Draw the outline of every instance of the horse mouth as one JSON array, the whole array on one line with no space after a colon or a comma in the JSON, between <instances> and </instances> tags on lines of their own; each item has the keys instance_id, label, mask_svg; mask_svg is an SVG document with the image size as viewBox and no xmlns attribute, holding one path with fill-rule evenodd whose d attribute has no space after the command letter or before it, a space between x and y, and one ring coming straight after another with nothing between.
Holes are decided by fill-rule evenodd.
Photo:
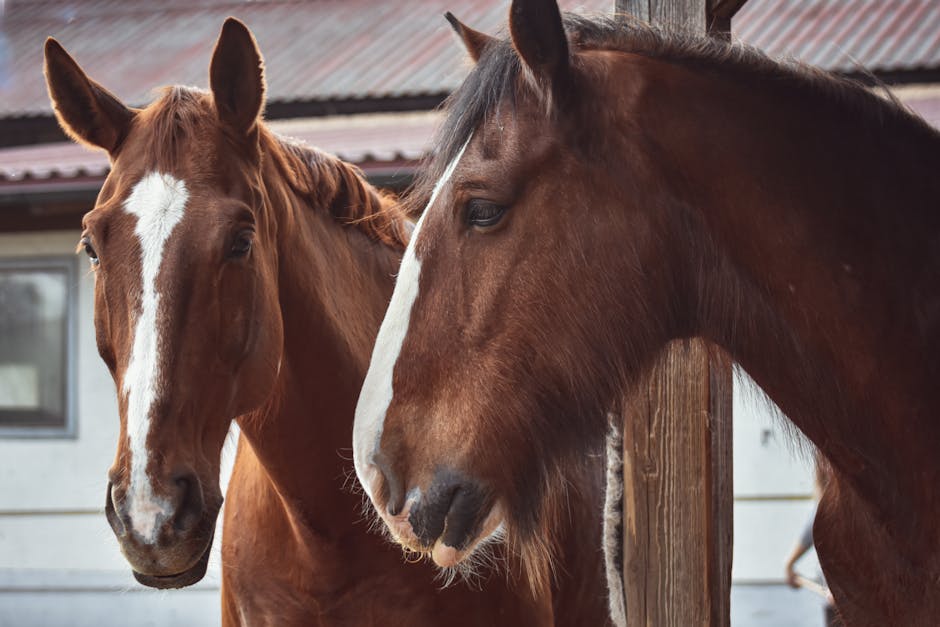
<instances>
[{"instance_id":1,"label":"horse mouth","mask_svg":"<svg viewBox=\"0 0 940 627\"><path fill-rule=\"evenodd\" d=\"M193 566L182 572L171 575L147 575L132 569L134 577L140 584L157 589L177 589L192 585L202 580L206 572L213 542L214 533L210 538L203 553Z\"/></svg>"},{"instance_id":2,"label":"horse mouth","mask_svg":"<svg viewBox=\"0 0 940 627\"><path fill-rule=\"evenodd\" d=\"M421 538L412 525L409 514L409 506L398 516L390 516L386 514L382 516L393 539L407 554L428 556L438 568L447 569L456 567L468 557L485 546L502 539L505 526L503 508L495 504L484 517L481 523L475 526L473 534L457 538L449 537L446 518L444 530L438 538L431 540ZM451 542L459 546L451 546Z\"/></svg>"},{"instance_id":3,"label":"horse mouth","mask_svg":"<svg viewBox=\"0 0 940 627\"><path fill-rule=\"evenodd\" d=\"M445 540L447 536L446 529L444 534L435 541L430 551L431 560L441 569L455 568L469 556L477 552L487 545L502 539L504 527L504 519L501 507L497 506L493 507L485 517L474 537L465 538L458 542L459 547L450 546Z\"/></svg>"}]
</instances>

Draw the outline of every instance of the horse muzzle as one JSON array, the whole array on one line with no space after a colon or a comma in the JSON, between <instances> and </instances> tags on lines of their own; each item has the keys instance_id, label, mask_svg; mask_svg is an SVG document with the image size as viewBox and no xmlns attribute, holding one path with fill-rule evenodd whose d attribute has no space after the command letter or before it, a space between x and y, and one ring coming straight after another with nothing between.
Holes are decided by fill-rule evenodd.
<instances>
[{"instance_id":1,"label":"horse muzzle","mask_svg":"<svg viewBox=\"0 0 940 627\"><path fill-rule=\"evenodd\" d=\"M214 535L213 531L200 558L192 567L180 573L169 575L150 575L139 572L132 568L133 575L138 582L149 587L160 589L173 589L187 587L200 581L205 576L211 551Z\"/></svg>"},{"instance_id":2,"label":"horse muzzle","mask_svg":"<svg viewBox=\"0 0 940 627\"><path fill-rule=\"evenodd\" d=\"M154 588L179 588L197 583L205 574L214 536L215 524L221 504L221 496L215 497L209 505L205 501L199 481L194 475L187 475L172 482L174 489L167 498L154 498L152 502L141 502L141 497L129 496L109 481L105 511L107 519L138 582Z\"/></svg>"},{"instance_id":3,"label":"horse muzzle","mask_svg":"<svg viewBox=\"0 0 940 627\"><path fill-rule=\"evenodd\" d=\"M389 476L387 464L380 464L379 468L388 489L389 498L384 508L379 508L383 519L397 542L411 551L428 554L438 567L447 568L455 566L485 542L497 535L503 521L502 508L495 504L488 490L454 470L444 469L437 471L427 489L412 488L405 494L402 488L403 484L393 475Z\"/></svg>"}]
</instances>

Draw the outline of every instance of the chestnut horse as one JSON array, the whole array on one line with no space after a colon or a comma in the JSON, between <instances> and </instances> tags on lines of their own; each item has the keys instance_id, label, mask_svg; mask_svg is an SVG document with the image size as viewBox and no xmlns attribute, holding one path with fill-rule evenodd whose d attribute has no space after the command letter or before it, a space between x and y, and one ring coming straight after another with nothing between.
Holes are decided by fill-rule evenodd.
<instances>
[{"instance_id":1,"label":"chestnut horse","mask_svg":"<svg viewBox=\"0 0 940 627\"><path fill-rule=\"evenodd\" d=\"M672 338L704 337L728 351L831 462L834 480L821 501L814 534L818 553L841 614L849 625L928 625L940 618L940 169L940 135L906 110L854 84L806 67L779 64L752 50L701 38L665 34L614 19L561 18L555 0L513 0L507 42L456 25L478 63L448 105L448 116L427 174L414 194L427 207L409 243L359 401L354 429L355 468L379 512L412 548L431 550L439 564L465 559L485 536L500 527L520 546L538 546L540 521L567 468L606 434L604 416Z\"/></svg>"},{"instance_id":2,"label":"chestnut horse","mask_svg":"<svg viewBox=\"0 0 940 627\"><path fill-rule=\"evenodd\" d=\"M572 623L579 608L603 616L604 603L597 576L574 567L571 572L583 577L551 597L534 597L527 587L493 576L480 591L460 584L440 591L433 567L407 564L398 550L360 522L362 497L342 488L351 469L341 452L350 442L355 402L410 226L399 206L373 189L352 165L273 135L259 118L264 102L262 59L252 36L242 23L230 18L223 27L210 66L211 92L173 86L143 111L129 108L87 76L55 40L46 42L46 74L52 102L63 128L77 141L108 151L112 167L93 209L83 219L82 243L95 271L95 320L98 348L119 389L120 439L107 490L106 515L138 582L161 589L190 585L203 577L222 500L219 487L220 453L232 419L237 419L241 435L226 508L222 554L223 624L490 625ZM586 526L570 536L573 546L584 548L600 533Z\"/></svg>"}]
</instances>

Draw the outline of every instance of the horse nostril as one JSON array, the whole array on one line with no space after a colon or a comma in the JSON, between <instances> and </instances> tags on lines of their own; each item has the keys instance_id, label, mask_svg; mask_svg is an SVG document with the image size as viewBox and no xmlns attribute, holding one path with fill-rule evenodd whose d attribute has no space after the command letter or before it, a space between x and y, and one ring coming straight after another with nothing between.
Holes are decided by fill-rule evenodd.
<instances>
[{"instance_id":1,"label":"horse nostril","mask_svg":"<svg viewBox=\"0 0 940 627\"><path fill-rule=\"evenodd\" d=\"M478 532L489 498L486 491L475 482L467 479L457 471L442 469L437 472L418 509L411 512L410 521L418 539L426 545L431 547L438 538L448 546L458 549L464 548Z\"/></svg>"},{"instance_id":2,"label":"horse nostril","mask_svg":"<svg viewBox=\"0 0 940 627\"><path fill-rule=\"evenodd\" d=\"M462 550L476 533L481 522L481 516L485 499L483 492L477 487L473 485L462 485L455 493L446 515L447 522L441 540L445 545Z\"/></svg>"},{"instance_id":3,"label":"horse nostril","mask_svg":"<svg viewBox=\"0 0 940 627\"><path fill-rule=\"evenodd\" d=\"M385 489L388 496L386 507L388 514L392 516L396 516L401 513L405 503L405 492L403 483L381 451L379 451L374 454L373 463L378 469L384 480Z\"/></svg>"},{"instance_id":4,"label":"horse nostril","mask_svg":"<svg viewBox=\"0 0 940 627\"><path fill-rule=\"evenodd\" d=\"M193 473L175 478L174 482L176 490L175 499L175 512L173 516L173 526L176 531L181 532L187 531L195 527L201 520L205 505L200 482Z\"/></svg>"},{"instance_id":5,"label":"horse nostril","mask_svg":"<svg viewBox=\"0 0 940 627\"><path fill-rule=\"evenodd\" d=\"M106 518L114 533L120 537L126 534L127 528L123 516L119 514L114 501L113 482L109 481L106 490L106 501L105 508Z\"/></svg>"}]
</instances>

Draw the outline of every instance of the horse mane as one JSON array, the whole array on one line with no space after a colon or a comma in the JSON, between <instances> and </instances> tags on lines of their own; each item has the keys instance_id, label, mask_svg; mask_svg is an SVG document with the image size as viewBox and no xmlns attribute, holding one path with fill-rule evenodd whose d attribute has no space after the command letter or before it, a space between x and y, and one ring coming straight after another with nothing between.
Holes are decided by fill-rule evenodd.
<instances>
[{"instance_id":1,"label":"horse mane","mask_svg":"<svg viewBox=\"0 0 940 627\"><path fill-rule=\"evenodd\" d=\"M887 98L879 97L859 81L838 76L792 59L774 60L758 49L750 46L675 30L665 31L625 15L589 17L566 13L563 18L571 52L595 50L615 51L641 55L703 72L761 84L766 88L796 90L810 98L821 99L844 111L853 112L874 128L894 131L904 128L935 136L938 132L908 109L887 90ZM472 132L505 101L512 105L522 89L531 89L528 81L519 81L523 66L509 39L503 37L490 43L464 82L442 105L447 114L435 138L435 151L427 156L421 173L406 196L406 211L411 215L420 215L435 184Z\"/></svg>"},{"instance_id":2,"label":"horse mane","mask_svg":"<svg viewBox=\"0 0 940 627\"><path fill-rule=\"evenodd\" d=\"M311 205L327 207L334 218L344 224L354 226L373 240L403 251L411 233L411 222L396 197L371 186L359 168L336 157L298 141L266 131L261 134L264 153L273 159L295 193L308 200Z\"/></svg>"},{"instance_id":3,"label":"horse mane","mask_svg":"<svg viewBox=\"0 0 940 627\"><path fill-rule=\"evenodd\" d=\"M338 222L353 226L375 241L402 251L406 245L410 234L410 221L395 197L374 188L366 180L360 169L324 152L291 139L279 136L261 122L259 126L261 147L266 158L271 158L294 192L305 199L311 207L325 207ZM153 155L159 168L170 171L183 154L185 141L218 124L209 91L187 86L170 86L162 89L159 98L142 113L148 123Z\"/></svg>"}]
</instances>

